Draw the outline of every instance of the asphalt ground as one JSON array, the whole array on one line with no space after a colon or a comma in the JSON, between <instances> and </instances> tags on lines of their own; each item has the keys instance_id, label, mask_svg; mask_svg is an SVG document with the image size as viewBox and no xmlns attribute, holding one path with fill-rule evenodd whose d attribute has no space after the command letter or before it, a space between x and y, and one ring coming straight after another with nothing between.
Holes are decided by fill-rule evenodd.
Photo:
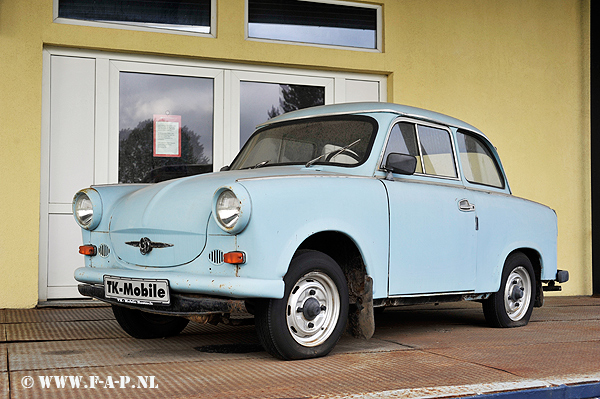
<instances>
[{"instance_id":1,"label":"asphalt ground","mask_svg":"<svg viewBox=\"0 0 600 399\"><path fill-rule=\"evenodd\" d=\"M421 398L513 395L524 398L530 392L550 392L553 398L600 394L600 298L584 297L549 297L544 307L535 309L529 325L513 329L490 328L486 325L480 304L468 302L391 308L376 316L376 330L373 339L366 341L344 336L331 354L323 358L289 362L272 359L259 345L253 326L202 325L191 322L179 336L166 339L138 340L125 335L115 320L109 307L103 306L0 310L0 399L17 398L356 398ZM564 388L584 386L590 389L565 392Z\"/></svg>"}]
</instances>

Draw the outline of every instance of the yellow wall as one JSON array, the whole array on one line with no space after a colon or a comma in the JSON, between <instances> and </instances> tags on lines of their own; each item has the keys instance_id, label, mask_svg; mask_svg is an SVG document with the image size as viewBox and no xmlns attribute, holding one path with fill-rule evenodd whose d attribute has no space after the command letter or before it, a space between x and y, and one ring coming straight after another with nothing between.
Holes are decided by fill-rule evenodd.
<instances>
[{"instance_id":1,"label":"yellow wall","mask_svg":"<svg viewBox=\"0 0 600 399\"><path fill-rule=\"evenodd\" d=\"M559 266L571 271L571 281L565 285L564 294L591 295L591 279L589 55L589 0L382 0L384 20L384 52L377 53L248 41L244 39L244 0L219 0L217 15L217 39L212 38L59 24L52 22L52 1L42 0L21 1L3 0L0 4L0 167L2 171L0 197L0 307L31 307L37 303L39 220L42 49L46 46L67 47L306 68L388 74L388 101L428 108L463 119L484 131L498 148L515 195L545 203L557 211L559 218Z\"/></svg>"}]
</instances>

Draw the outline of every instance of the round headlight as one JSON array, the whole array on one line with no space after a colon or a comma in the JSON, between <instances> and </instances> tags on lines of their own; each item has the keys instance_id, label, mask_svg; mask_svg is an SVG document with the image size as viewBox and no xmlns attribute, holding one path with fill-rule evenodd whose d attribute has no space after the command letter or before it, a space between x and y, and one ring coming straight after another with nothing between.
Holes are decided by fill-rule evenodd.
<instances>
[{"instance_id":1,"label":"round headlight","mask_svg":"<svg viewBox=\"0 0 600 399\"><path fill-rule=\"evenodd\" d=\"M92 189L87 189L81 191L76 194L73 200L73 213L76 221L83 229L91 230L95 229L99 224L102 214L101 200L98 192Z\"/></svg>"},{"instance_id":2,"label":"round headlight","mask_svg":"<svg viewBox=\"0 0 600 399\"><path fill-rule=\"evenodd\" d=\"M231 229L235 226L239 219L241 214L241 204L239 200L231 190L225 190L218 196L216 204L216 212L217 220L221 225L227 229Z\"/></svg>"},{"instance_id":3,"label":"round headlight","mask_svg":"<svg viewBox=\"0 0 600 399\"><path fill-rule=\"evenodd\" d=\"M218 189L213 198L213 216L220 228L231 234L238 234L244 230L249 221L251 212L251 203L249 194L243 186L239 183L235 183L230 186L225 186Z\"/></svg>"},{"instance_id":4,"label":"round headlight","mask_svg":"<svg viewBox=\"0 0 600 399\"><path fill-rule=\"evenodd\" d=\"M89 226L93 219L93 206L91 201L89 197L85 193L81 193L77 198L75 202L75 216L80 225L85 226Z\"/></svg>"}]
</instances>

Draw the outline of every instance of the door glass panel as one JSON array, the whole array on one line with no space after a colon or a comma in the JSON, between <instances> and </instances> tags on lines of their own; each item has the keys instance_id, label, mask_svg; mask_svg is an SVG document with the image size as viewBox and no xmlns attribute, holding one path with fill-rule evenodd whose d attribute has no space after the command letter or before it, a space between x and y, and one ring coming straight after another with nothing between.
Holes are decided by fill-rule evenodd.
<instances>
[{"instance_id":1,"label":"door glass panel","mask_svg":"<svg viewBox=\"0 0 600 399\"><path fill-rule=\"evenodd\" d=\"M194 174L213 172L213 80L208 78L121 72L119 93L120 97L119 120L119 183L156 182Z\"/></svg>"},{"instance_id":2,"label":"door glass panel","mask_svg":"<svg viewBox=\"0 0 600 399\"><path fill-rule=\"evenodd\" d=\"M450 134L447 130L426 126L418 125L418 131L421 147L422 159L425 174L456 178L457 174L455 166Z\"/></svg>"},{"instance_id":3,"label":"door glass panel","mask_svg":"<svg viewBox=\"0 0 600 399\"><path fill-rule=\"evenodd\" d=\"M240 148L244 145L255 129L256 126L278 115L291 111L325 104L325 88L321 86L295 85L241 81L240 86Z\"/></svg>"},{"instance_id":4,"label":"door glass panel","mask_svg":"<svg viewBox=\"0 0 600 399\"><path fill-rule=\"evenodd\" d=\"M417 148L416 131L414 123L402 122L393 126L389 138L383 160L384 166L390 153L397 153L411 155L417 157L417 163L415 171L417 173L422 173L421 159Z\"/></svg>"}]
</instances>

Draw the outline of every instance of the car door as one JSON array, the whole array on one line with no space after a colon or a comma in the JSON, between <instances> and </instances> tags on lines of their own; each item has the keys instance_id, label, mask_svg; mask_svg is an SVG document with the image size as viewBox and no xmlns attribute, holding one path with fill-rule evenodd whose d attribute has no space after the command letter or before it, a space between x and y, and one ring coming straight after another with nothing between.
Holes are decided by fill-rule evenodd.
<instances>
[{"instance_id":1,"label":"car door","mask_svg":"<svg viewBox=\"0 0 600 399\"><path fill-rule=\"evenodd\" d=\"M475 287L476 271L476 208L469 191L465 189L459 177L451 131L444 127L408 121L399 121L392 128L384 156L383 163L389 153L394 152L412 155L418 159L415 175L393 175L393 180L383 179L389 198L390 232L389 259L389 296L473 291Z\"/></svg>"}]
</instances>

